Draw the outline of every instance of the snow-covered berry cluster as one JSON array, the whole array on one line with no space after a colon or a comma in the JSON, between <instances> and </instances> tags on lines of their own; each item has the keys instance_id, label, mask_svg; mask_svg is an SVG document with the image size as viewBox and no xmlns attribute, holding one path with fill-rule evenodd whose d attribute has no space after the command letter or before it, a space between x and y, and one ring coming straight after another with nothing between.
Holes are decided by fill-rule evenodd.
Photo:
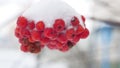
<instances>
[{"instance_id":1,"label":"snow-covered berry cluster","mask_svg":"<svg viewBox=\"0 0 120 68\"><path fill-rule=\"evenodd\" d=\"M18 17L17 24L15 31L15 36L18 38L21 45L21 47L20 49L25 52L38 53L42 50L45 46L52 50L58 50L64 52L68 51L70 49L74 46L75 46L77 42L81 39L87 38L89 34L88 28L87 30L85 23L85 19L84 16L80 15L72 8L68 5L62 1L60 0L41 0L36 4L34 4L28 9L20 16Z\"/></svg>"},{"instance_id":2,"label":"snow-covered berry cluster","mask_svg":"<svg viewBox=\"0 0 120 68\"><path fill-rule=\"evenodd\" d=\"M89 33L88 29L87 28L83 28L80 24L80 22L76 16L75 15L72 19L71 17L71 26L72 26L71 28L67 28L67 27L64 20L62 19L56 19L54 22L53 26L51 27L46 27L44 23L44 21L38 21L35 25L35 22L31 20L26 20L28 19L22 16L20 16L17 21L17 26L15 30L15 35L18 39L19 37L19 42L21 45L21 50L25 52L38 53L45 47L43 46L47 46L49 49L53 50L51 49L56 49L61 51L64 52L68 51L71 48L76 45L76 44L80 39L84 39L84 38L88 37ZM84 22L85 22L85 19L82 15L81 17Z\"/></svg>"}]
</instances>

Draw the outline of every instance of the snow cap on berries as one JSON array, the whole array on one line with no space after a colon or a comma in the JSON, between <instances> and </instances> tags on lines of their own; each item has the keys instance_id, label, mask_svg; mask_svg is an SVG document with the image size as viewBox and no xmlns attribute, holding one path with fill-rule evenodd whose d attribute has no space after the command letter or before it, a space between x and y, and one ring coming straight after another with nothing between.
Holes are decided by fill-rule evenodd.
<instances>
[{"instance_id":1,"label":"snow cap on berries","mask_svg":"<svg viewBox=\"0 0 120 68\"><path fill-rule=\"evenodd\" d=\"M31 20L31 19L37 22L41 20L44 21L44 22L46 26L47 27L51 27L54 23L55 19L59 19L59 18L64 20L66 25L70 26L69 25L70 23L72 18L74 17L72 16L76 16L79 20L81 25L84 27L84 25L81 17L80 14L79 14L70 6L66 3L61 0L42 0L38 1L38 2L34 4L24 12L23 16Z\"/></svg>"}]
</instances>

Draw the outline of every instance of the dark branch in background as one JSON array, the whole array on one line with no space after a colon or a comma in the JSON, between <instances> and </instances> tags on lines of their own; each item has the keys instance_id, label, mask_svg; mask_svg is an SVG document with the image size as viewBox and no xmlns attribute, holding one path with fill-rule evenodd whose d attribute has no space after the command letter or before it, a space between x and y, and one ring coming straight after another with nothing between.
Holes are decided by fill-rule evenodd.
<instances>
[{"instance_id":1,"label":"dark branch in background","mask_svg":"<svg viewBox=\"0 0 120 68\"><path fill-rule=\"evenodd\" d=\"M107 2L99 0L95 0L93 1L100 5L106 7L110 7L110 6Z\"/></svg>"},{"instance_id":2,"label":"dark branch in background","mask_svg":"<svg viewBox=\"0 0 120 68\"><path fill-rule=\"evenodd\" d=\"M40 58L40 54L39 53L36 57L36 63L37 61L36 66L36 68L40 68L40 63L39 62Z\"/></svg>"},{"instance_id":3,"label":"dark branch in background","mask_svg":"<svg viewBox=\"0 0 120 68\"><path fill-rule=\"evenodd\" d=\"M117 22L109 20L98 19L93 17L91 17L89 18L96 21L100 21L105 23L111 26L120 27L120 22Z\"/></svg>"}]
</instances>

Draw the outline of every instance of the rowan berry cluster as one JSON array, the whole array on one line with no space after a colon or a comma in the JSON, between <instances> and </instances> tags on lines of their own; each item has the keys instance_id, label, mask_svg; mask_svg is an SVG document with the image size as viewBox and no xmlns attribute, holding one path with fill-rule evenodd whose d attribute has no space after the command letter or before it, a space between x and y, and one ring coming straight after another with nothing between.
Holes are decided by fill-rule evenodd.
<instances>
[{"instance_id":1,"label":"rowan berry cluster","mask_svg":"<svg viewBox=\"0 0 120 68\"><path fill-rule=\"evenodd\" d=\"M20 16L17 21L17 26L15 30L15 36L18 38L21 45L20 49L25 52L38 53L46 46L50 49L52 50L56 50L55 49L60 51L65 52L69 50L71 48L76 45L77 42L81 39L87 38L89 34L89 32L87 28L85 26L85 28L81 26L79 19L75 16L72 18L71 17L70 26L73 26L69 28L68 29L69 25L68 27L67 25L63 19L55 19L54 24L53 23L51 27L46 27L45 22L43 21L34 22L34 20L29 20L23 16ZM85 25L85 20L84 16L81 16L82 21L84 22L84 27Z\"/></svg>"}]
</instances>

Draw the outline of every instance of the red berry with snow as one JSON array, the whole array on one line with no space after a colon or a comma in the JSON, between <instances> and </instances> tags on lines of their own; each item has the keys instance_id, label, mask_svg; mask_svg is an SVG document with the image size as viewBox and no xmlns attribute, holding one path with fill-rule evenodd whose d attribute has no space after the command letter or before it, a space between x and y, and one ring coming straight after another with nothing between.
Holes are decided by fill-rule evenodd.
<instances>
[{"instance_id":1,"label":"red berry with snow","mask_svg":"<svg viewBox=\"0 0 120 68\"><path fill-rule=\"evenodd\" d=\"M40 45L41 49L42 49L46 46L42 44Z\"/></svg>"},{"instance_id":2,"label":"red berry with snow","mask_svg":"<svg viewBox=\"0 0 120 68\"><path fill-rule=\"evenodd\" d=\"M61 49L58 49L62 52L67 52L69 49L68 45L64 45Z\"/></svg>"},{"instance_id":3,"label":"red berry with snow","mask_svg":"<svg viewBox=\"0 0 120 68\"><path fill-rule=\"evenodd\" d=\"M46 46L50 49L53 50L53 49L57 49L56 45L52 43L50 43Z\"/></svg>"},{"instance_id":4,"label":"red berry with snow","mask_svg":"<svg viewBox=\"0 0 120 68\"><path fill-rule=\"evenodd\" d=\"M81 37L80 33L79 35L76 35L73 39L72 41L75 43L79 42Z\"/></svg>"},{"instance_id":5,"label":"red berry with snow","mask_svg":"<svg viewBox=\"0 0 120 68\"><path fill-rule=\"evenodd\" d=\"M82 39L87 38L89 35L89 31L86 27L84 31L84 32L80 34Z\"/></svg>"},{"instance_id":6,"label":"red berry with snow","mask_svg":"<svg viewBox=\"0 0 120 68\"><path fill-rule=\"evenodd\" d=\"M28 48L29 52L34 53L39 53L41 50L40 45L36 45L31 43L32 44L29 44Z\"/></svg>"},{"instance_id":7,"label":"red berry with snow","mask_svg":"<svg viewBox=\"0 0 120 68\"><path fill-rule=\"evenodd\" d=\"M48 38L52 39L56 38L57 34L57 32L52 28L45 28L44 32L44 36Z\"/></svg>"},{"instance_id":8,"label":"red berry with snow","mask_svg":"<svg viewBox=\"0 0 120 68\"><path fill-rule=\"evenodd\" d=\"M61 49L62 48L64 44L60 43L62 42L57 41L56 45L57 49Z\"/></svg>"},{"instance_id":9,"label":"red berry with snow","mask_svg":"<svg viewBox=\"0 0 120 68\"><path fill-rule=\"evenodd\" d=\"M16 27L15 30L15 35L17 38L21 38L20 32L20 28Z\"/></svg>"},{"instance_id":10,"label":"red berry with snow","mask_svg":"<svg viewBox=\"0 0 120 68\"><path fill-rule=\"evenodd\" d=\"M31 36L34 41L39 41L41 38L41 32L39 31L34 30L31 32Z\"/></svg>"},{"instance_id":11,"label":"red berry with snow","mask_svg":"<svg viewBox=\"0 0 120 68\"><path fill-rule=\"evenodd\" d=\"M76 30L76 34L81 34L85 29L80 25L79 24Z\"/></svg>"},{"instance_id":12,"label":"red berry with snow","mask_svg":"<svg viewBox=\"0 0 120 68\"><path fill-rule=\"evenodd\" d=\"M23 37L30 37L30 31L27 29L21 29L21 31L20 32Z\"/></svg>"},{"instance_id":13,"label":"red berry with snow","mask_svg":"<svg viewBox=\"0 0 120 68\"><path fill-rule=\"evenodd\" d=\"M44 30L45 26L43 21L39 21L38 23L37 21L36 28L37 30L42 31Z\"/></svg>"},{"instance_id":14,"label":"red berry with snow","mask_svg":"<svg viewBox=\"0 0 120 68\"><path fill-rule=\"evenodd\" d=\"M66 35L68 40L72 40L76 35L75 30L72 28L71 28L66 31Z\"/></svg>"},{"instance_id":15,"label":"red berry with snow","mask_svg":"<svg viewBox=\"0 0 120 68\"><path fill-rule=\"evenodd\" d=\"M82 14L81 16L83 23L85 23L85 19L86 20L84 16Z\"/></svg>"},{"instance_id":16,"label":"red berry with snow","mask_svg":"<svg viewBox=\"0 0 120 68\"><path fill-rule=\"evenodd\" d=\"M32 38L31 35L28 39L28 41L32 43L35 42Z\"/></svg>"},{"instance_id":17,"label":"red berry with snow","mask_svg":"<svg viewBox=\"0 0 120 68\"><path fill-rule=\"evenodd\" d=\"M74 16L71 20L72 27L73 26L78 26L79 24L79 19L78 18Z\"/></svg>"},{"instance_id":18,"label":"red berry with snow","mask_svg":"<svg viewBox=\"0 0 120 68\"><path fill-rule=\"evenodd\" d=\"M66 43L67 41L67 39L66 34L62 33L60 33L57 38L57 40L61 42L62 43Z\"/></svg>"},{"instance_id":19,"label":"red berry with snow","mask_svg":"<svg viewBox=\"0 0 120 68\"><path fill-rule=\"evenodd\" d=\"M70 41L68 41L66 45L70 48L72 48L74 45L74 43Z\"/></svg>"},{"instance_id":20,"label":"red berry with snow","mask_svg":"<svg viewBox=\"0 0 120 68\"><path fill-rule=\"evenodd\" d=\"M26 28L26 27L28 23L27 19L25 18L26 17L20 16L17 21L17 26L21 28Z\"/></svg>"},{"instance_id":21,"label":"red berry with snow","mask_svg":"<svg viewBox=\"0 0 120 68\"><path fill-rule=\"evenodd\" d=\"M29 42L27 38L25 36L24 38L20 38L19 41L21 44L25 45L29 45Z\"/></svg>"},{"instance_id":22,"label":"red berry with snow","mask_svg":"<svg viewBox=\"0 0 120 68\"><path fill-rule=\"evenodd\" d=\"M46 46L50 49L59 50L63 52L67 52L69 50L74 46L75 46L77 42L79 42L80 39L86 38L89 34L89 32L85 25L85 20L84 16L79 15L78 13L74 11L71 7L62 1L60 0L50 0L52 1L46 0L41 0L34 4L27 9L22 15L23 16L18 17L17 24L17 26L15 30L15 35L19 40L20 45L21 43L21 47L20 49L25 52L36 53L42 52L40 51ZM59 5L60 6L56 8L55 4ZM42 6L38 8L37 6ZM51 7L50 8L50 9L47 8ZM68 10L70 11L65 11ZM50 2L47 2L48 1Z\"/></svg>"},{"instance_id":23,"label":"red berry with snow","mask_svg":"<svg viewBox=\"0 0 120 68\"><path fill-rule=\"evenodd\" d=\"M41 44L43 45L47 45L50 41L50 39L46 37L42 37L40 40Z\"/></svg>"},{"instance_id":24,"label":"red berry with snow","mask_svg":"<svg viewBox=\"0 0 120 68\"><path fill-rule=\"evenodd\" d=\"M50 45L54 45L55 50L57 48L56 45L58 41L56 40L49 40L51 41L47 44Z\"/></svg>"},{"instance_id":25,"label":"red berry with snow","mask_svg":"<svg viewBox=\"0 0 120 68\"><path fill-rule=\"evenodd\" d=\"M33 30L35 28L35 24L34 21L30 21L28 24L28 29Z\"/></svg>"},{"instance_id":26,"label":"red berry with snow","mask_svg":"<svg viewBox=\"0 0 120 68\"><path fill-rule=\"evenodd\" d=\"M21 45L20 48L23 52L28 52L29 50L28 51L28 46L26 45Z\"/></svg>"},{"instance_id":27,"label":"red berry with snow","mask_svg":"<svg viewBox=\"0 0 120 68\"><path fill-rule=\"evenodd\" d=\"M65 26L65 24L64 20L60 19L56 19L54 24L53 25L53 26L56 31L56 32L60 32L64 30Z\"/></svg>"},{"instance_id":28,"label":"red berry with snow","mask_svg":"<svg viewBox=\"0 0 120 68\"><path fill-rule=\"evenodd\" d=\"M66 52L73 47L74 44L70 41L69 40L66 44L65 43L61 49L58 49L63 52Z\"/></svg>"}]
</instances>

